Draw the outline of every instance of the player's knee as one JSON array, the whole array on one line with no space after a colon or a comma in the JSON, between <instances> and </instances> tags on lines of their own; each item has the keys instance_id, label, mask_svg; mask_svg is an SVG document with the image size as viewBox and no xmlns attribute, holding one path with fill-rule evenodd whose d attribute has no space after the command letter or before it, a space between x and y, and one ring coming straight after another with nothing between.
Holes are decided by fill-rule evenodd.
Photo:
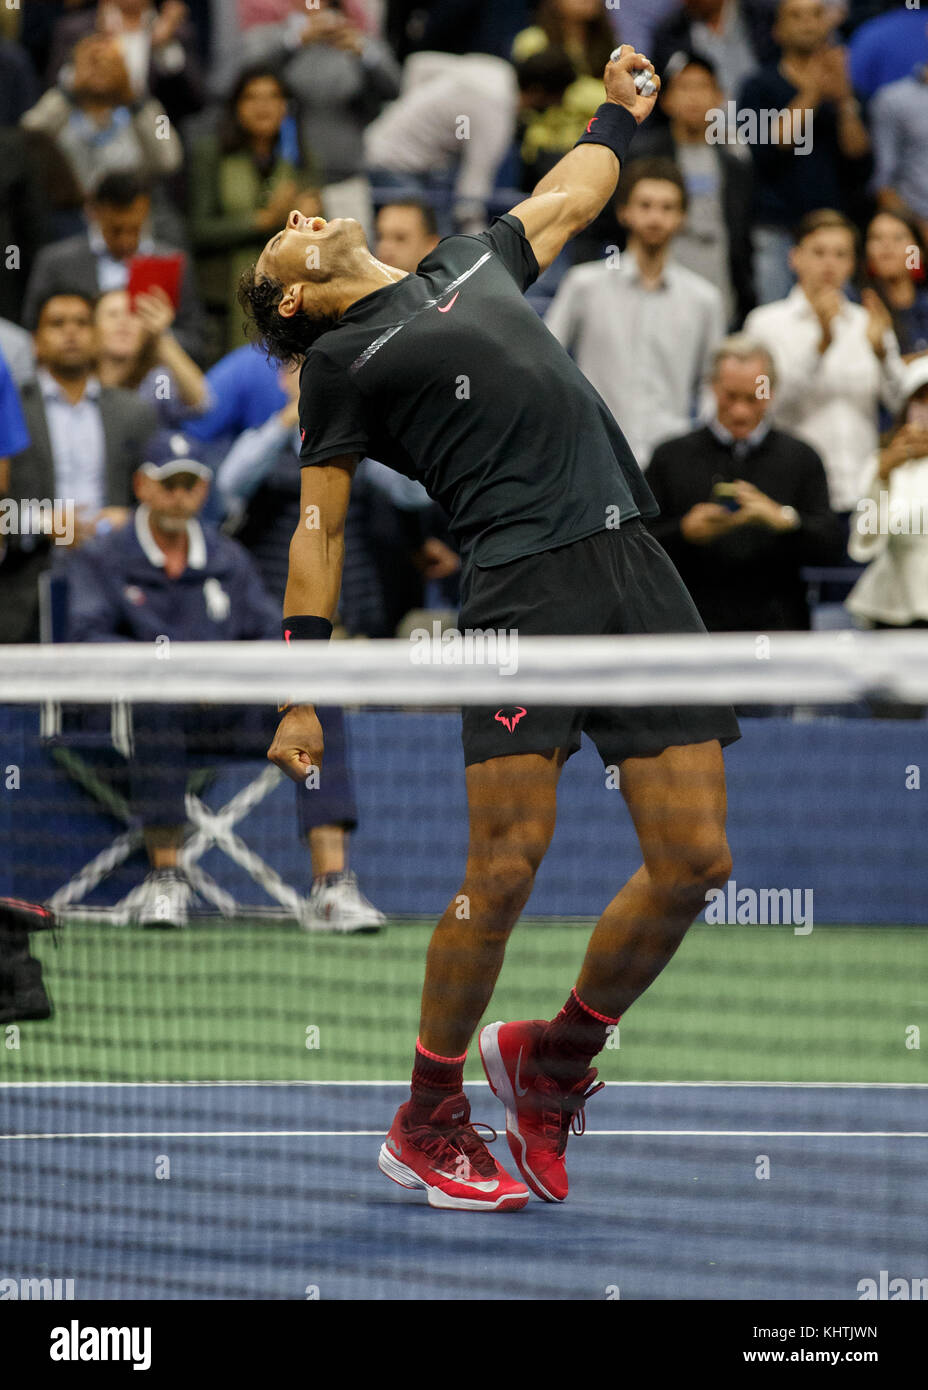
<instances>
[{"instance_id":1,"label":"player's knee","mask_svg":"<svg viewBox=\"0 0 928 1390\"><path fill-rule=\"evenodd\" d=\"M537 867L529 855L509 853L502 855L490 855L472 867L469 876L475 894L491 911L495 910L506 916L520 913L531 893Z\"/></svg>"},{"instance_id":2,"label":"player's knee","mask_svg":"<svg viewBox=\"0 0 928 1390\"><path fill-rule=\"evenodd\" d=\"M733 869L732 857L724 835L711 852L706 854L696 861L695 871L701 896L704 898L708 891L723 887L728 881Z\"/></svg>"},{"instance_id":3,"label":"player's knee","mask_svg":"<svg viewBox=\"0 0 928 1390\"><path fill-rule=\"evenodd\" d=\"M680 847L664 864L657 874L658 885L677 906L698 912L705 903L707 893L728 883L732 869L732 859L726 839L722 834L718 839Z\"/></svg>"}]
</instances>

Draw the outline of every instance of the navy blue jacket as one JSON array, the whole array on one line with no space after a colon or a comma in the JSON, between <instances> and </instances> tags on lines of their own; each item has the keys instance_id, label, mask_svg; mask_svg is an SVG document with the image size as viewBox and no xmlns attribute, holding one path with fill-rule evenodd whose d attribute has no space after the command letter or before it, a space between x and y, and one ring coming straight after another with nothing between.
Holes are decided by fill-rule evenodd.
<instances>
[{"instance_id":1,"label":"navy blue jacket","mask_svg":"<svg viewBox=\"0 0 928 1390\"><path fill-rule=\"evenodd\" d=\"M276 640L280 635L280 608L267 594L251 557L240 544L207 524L191 523L188 565L181 577L172 580L155 560L158 553L147 525L147 508L139 508L129 526L97 539L68 558L69 641L153 641L161 635L175 641Z\"/></svg>"}]
</instances>

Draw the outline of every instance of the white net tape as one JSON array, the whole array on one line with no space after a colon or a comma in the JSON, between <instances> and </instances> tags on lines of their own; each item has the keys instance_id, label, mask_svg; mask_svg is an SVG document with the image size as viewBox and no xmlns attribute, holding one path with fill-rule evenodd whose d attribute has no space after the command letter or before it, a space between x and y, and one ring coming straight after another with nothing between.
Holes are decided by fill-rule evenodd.
<instances>
[{"instance_id":1,"label":"white net tape","mask_svg":"<svg viewBox=\"0 0 928 1390\"><path fill-rule=\"evenodd\" d=\"M0 647L0 703L109 702L278 704L283 698L320 704L409 705L419 707L500 702L579 705L644 705L664 703L843 704L873 698L928 703L928 632L847 632L515 639L511 634L431 634L409 640L284 643L128 643Z\"/></svg>"}]
</instances>

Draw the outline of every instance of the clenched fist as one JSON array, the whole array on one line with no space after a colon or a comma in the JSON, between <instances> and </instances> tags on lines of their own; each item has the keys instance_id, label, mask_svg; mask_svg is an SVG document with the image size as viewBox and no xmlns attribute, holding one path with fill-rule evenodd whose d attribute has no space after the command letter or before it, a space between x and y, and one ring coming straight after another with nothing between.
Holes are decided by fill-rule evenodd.
<instances>
[{"instance_id":1,"label":"clenched fist","mask_svg":"<svg viewBox=\"0 0 928 1390\"><path fill-rule=\"evenodd\" d=\"M324 748L323 732L313 705L294 706L286 712L279 725L272 744L268 752L268 758L293 780L300 783L305 782L308 768L321 766Z\"/></svg>"},{"instance_id":2,"label":"clenched fist","mask_svg":"<svg viewBox=\"0 0 928 1390\"><path fill-rule=\"evenodd\" d=\"M617 52L618 56L607 65L604 76L607 100L623 106L630 111L639 125L651 114L659 96L661 82L656 73L652 80L656 90L650 97L639 94L635 84L635 75L644 70L653 69L653 65L646 56L638 52L630 45L622 45Z\"/></svg>"}]
</instances>

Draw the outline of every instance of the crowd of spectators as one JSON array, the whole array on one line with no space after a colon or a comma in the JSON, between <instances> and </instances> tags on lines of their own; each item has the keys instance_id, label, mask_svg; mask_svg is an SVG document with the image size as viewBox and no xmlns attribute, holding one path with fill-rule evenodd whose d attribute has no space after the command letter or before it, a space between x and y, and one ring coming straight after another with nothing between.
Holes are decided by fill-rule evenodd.
<instances>
[{"instance_id":1,"label":"crowd of spectators","mask_svg":"<svg viewBox=\"0 0 928 1390\"><path fill-rule=\"evenodd\" d=\"M198 440L216 479L207 512L257 558L268 592L279 598L286 566L286 530L299 500L294 380L248 343L235 292L240 277L289 210L358 217L381 258L411 272L441 234L478 230L532 187L573 144L602 98L601 72L616 42L630 41L651 55L664 84L656 114L637 137L614 202L530 291L530 300L609 404L661 496L660 536L672 534L681 569L728 573L733 527L741 553L765 536L752 507L710 495L716 483L762 487L780 507L795 507L790 478L744 454L739 479L713 465L697 522L678 528L681 507L720 441L719 385L748 350L771 363L762 422L806 445L824 467L828 504L844 531L838 550L800 505L792 553L803 567L855 569L873 549L854 529L874 485L918 477L918 457L880 473L917 385L907 372L928 349L928 290L924 265L928 197L928 23L916 7L880 0L507 0L41 0L5 15L0 50L0 244L0 354L14 384L4 397L0 482L12 498L71 497L78 511L70 549L127 519L146 428L184 429ZM340 617L348 635L391 636L411 609L456 603L454 538L423 491L368 459L356 483ZM1 591L18 596L0 618L4 640L38 639L37 575L61 557L53 535L4 536ZM760 621L744 590L729 603L704 607L707 622L747 628ZM810 622L797 569L781 597L790 624ZM896 625L926 620L928 600L918 592L892 608ZM720 344L734 333L740 355L718 360ZM848 607L866 622L859 592ZM909 488L912 526L921 513Z\"/></svg>"},{"instance_id":2,"label":"crowd of spectators","mask_svg":"<svg viewBox=\"0 0 928 1390\"><path fill-rule=\"evenodd\" d=\"M214 481L201 498L205 519L245 552L270 606L280 602L299 495L297 380L247 341L234 289L289 210L359 218L379 258L411 273L444 234L476 231L520 200L574 143L602 99L602 71L615 44L628 40L651 55L664 84L656 112L635 140L614 201L530 290L529 299L614 411L662 507L652 529L670 550L710 629L804 628L812 622L803 573L827 570L848 623L898 627L928 625L928 281L928 15L896 0L488 0L34 0L0 15L0 496L18 501L20 523L0 533L0 643L40 640L40 575L53 568L69 576L75 614L85 612L111 537L130 527L156 430L184 431ZM420 486L367 459L356 477L339 618L347 636L392 636L413 610L456 607L458 558L444 518ZM32 515L19 499L70 499L74 524ZM205 600L199 636L213 631Z\"/></svg>"}]
</instances>

